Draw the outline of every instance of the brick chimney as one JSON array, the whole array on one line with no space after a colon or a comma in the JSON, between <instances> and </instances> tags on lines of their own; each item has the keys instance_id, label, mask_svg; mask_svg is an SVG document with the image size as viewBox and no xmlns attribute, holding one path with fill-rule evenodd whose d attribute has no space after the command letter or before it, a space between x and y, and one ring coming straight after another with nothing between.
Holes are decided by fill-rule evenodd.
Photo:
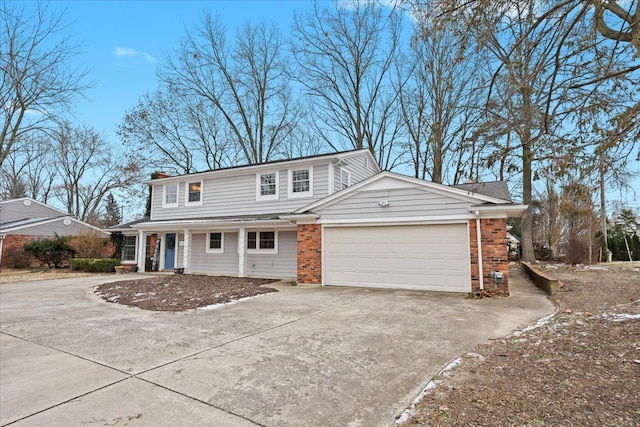
<instances>
[{"instance_id":1,"label":"brick chimney","mask_svg":"<svg viewBox=\"0 0 640 427\"><path fill-rule=\"evenodd\" d=\"M151 179L159 179L171 177L171 175L165 172L161 171L156 171L151 174Z\"/></svg>"}]
</instances>

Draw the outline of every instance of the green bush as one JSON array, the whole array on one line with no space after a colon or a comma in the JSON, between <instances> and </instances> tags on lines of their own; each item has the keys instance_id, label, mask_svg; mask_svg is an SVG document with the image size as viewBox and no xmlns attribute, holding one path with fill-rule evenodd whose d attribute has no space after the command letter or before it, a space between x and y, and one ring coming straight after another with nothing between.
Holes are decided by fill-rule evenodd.
<instances>
[{"instance_id":1,"label":"green bush","mask_svg":"<svg viewBox=\"0 0 640 427\"><path fill-rule=\"evenodd\" d=\"M41 239L28 243L23 246L24 251L26 254L35 258L42 263L48 266L57 268L61 267L64 262L70 260L74 253L74 249L69 244L69 236L56 236L53 238Z\"/></svg>"},{"instance_id":2,"label":"green bush","mask_svg":"<svg viewBox=\"0 0 640 427\"><path fill-rule=\"evenodd\" d=\"M115 271L114 267L120 265L120 261L115 259L108 258L108 259L75 258L71 260L70 267L71 271L81 271L95 273L105 272L106 273L110 273Z\"/></svg>"}]
</instances>

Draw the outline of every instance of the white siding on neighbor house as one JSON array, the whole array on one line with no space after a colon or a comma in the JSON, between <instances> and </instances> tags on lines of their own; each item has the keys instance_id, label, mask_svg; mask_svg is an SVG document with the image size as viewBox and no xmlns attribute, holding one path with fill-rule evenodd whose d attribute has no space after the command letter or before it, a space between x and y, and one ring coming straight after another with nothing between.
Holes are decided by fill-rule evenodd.
<instances>
[{"instance_id":1,"label":"white siding on neighbor house","mask_svg":"<svg viewBox=\"0 0 640 427\"><path fill-rule=\"evenodd\" d=\"M70 225L65 225L63 216L52 221L27 227L11 232L11 234L18 235L43 236L54 236L54 234L58 234L60 236L66 236L88 234L97 235L106 238L108 235L86 225L75 221L70 221Z\"/></svg>"},{"instance_id":2,"label":"white siding on neighbor house","mask_svg":"<svg viewBox=\"0 0 640 427\"><path fill-rule=\"evenodd\" d=\"M53 218L61 216L66 214L54 208L26 199L19 199L4 202L0 204L0 223L6 223L24 219L47 218ZM31 203L27 207L23 202Z\"/></svg>"},{"instance_id":3,"label":"white siding on neighbor house","mask_svg":"<svg viewBox=\"0 0 640 427\"><path fill-rule=\"evenodd\" d=\"M316 211L323 220L346 219L365 219L424 216L462 215L469 214L470 202L449 197L415 188L396 188L398 189L362 191L326 207ZM378 203L382 200L389 201L389 206L381 207Z\"/></svg>"},{"instance_id":4,"label":"white siding on neighbor house","mask_svg":"<svg viewBox=\"0 0 640 427\"><path fill-rule=\"evenodd\" d=\"M288 168L283 169L275 164L273 171L279 172L279 200L256 200L256 171L249 171L239 175L205 178L203 182L202 205L184 206L185 183L189 181L188 177L182 177L179 186L179 200L178 207L170 208L162 208L163 184L153 184L152 211L151 219L156 220L186 219L227 216L279 213L290 212L328 195L328 170L329 164L313 165L313 196L289 199L287 195L288 189ZM265 169L260 173L267 173L271 170ZM308 166L302 165L294 168L303 168Z\"/></svg>"},{"instance_id":5,"label":"white siding on neighbor house","mask_svg":"<svg viewBox=\"0 0 640 427\"><path fill-rule=\"evenodd\" d=\"M190 260L191 264L191 273L198 274L204 274L227 275L237 276L239 271L239 260L237 244L238 244L238 232L219 231L224 233L223 253L206 253L206 233L197 233L192 234L191 250L191 256Z\"/></svg>"},{"instance_id":6,"label":"white siding on neighbor house","mask_svg":"<svg viewBox=\"0 0 640 427\"><path fill-rule=\"evenodd\" d=\"M293 278L297 276L297 238L296 231L278 231L278 254L246 254L246 275L256 277Z\"/></svg>"}]
</instances>

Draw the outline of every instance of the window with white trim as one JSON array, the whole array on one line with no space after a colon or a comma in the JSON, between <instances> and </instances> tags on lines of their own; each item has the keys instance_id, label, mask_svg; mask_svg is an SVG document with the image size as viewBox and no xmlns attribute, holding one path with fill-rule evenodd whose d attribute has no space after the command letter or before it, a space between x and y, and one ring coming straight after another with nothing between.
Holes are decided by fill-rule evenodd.
<instances>
[{"instance_id":1,"label":"window with white trim","mask_svg":"<svg viewBox=\"0 0 640 427\"><path fill-rule=\"evenodd\" d=\"M224 253L224 233L220 232L211 232L207 233L206 246L206 253Z\"/></svg>"},{"instance_id":2,"label":"window with white trim","mask_svg":"<svg viewBox=\"0 0 640 427\"><path fill-rule=\"evenodd\" d=\"M202 205L202 190L203 182L201 181L186 182L186 192L187 196L185 201L185 205Z\"/></svg>"},{"instance_id":3,"label":"window with white trim","mask_svg":"<svg viewBox=\"0 0 640 427\"><path fill-rule=\"evenodd\" d=\"M278 200L279 184L279 172L269 172L267 173L258 173L256 176L256 182L257 186L256 193L256 200Z\"/></svg>"},{"instance_id":4,"label":"window with white trim","mask_svg":"<svg viewBox=\"0 0 640 427\"><path fill-rule=\"evenodd\" d=\"M351 175L349 171L341 168L340 173L340 189L344 189L349 187L351 184L351 179L350 177Z\"/></svg>"},{"instance_id":5,"label":"window with white trim","mask_svg":"<svg viewBox=\"0 0 640 427\"><path fill-rule=\"evenodd\" d=\"M304 168L306 169L289 170L288 175L289 179L288 194L288 198L303 197L312 197L313 178L312 169L310 168Z\"/></svg>"},{"instance_id":6,"label":"window with white trim","mask_svg":"<svg viewBox=\"0 0 640 427\"><path fill-rule=\"evenodd\" d=\"M136 261L137 236L124 236L122 247L122 261Z\"/></svg>"},{"instance_id":7,"label":"window with white trim","mask_svg":"<svg viewBox=\"0 0 640 427\"><path fill-rule=\"evenodd\" d=\"M163 207L178 207L178 184L165 184L163 188Z\"/></svg>"},{"instance_id":8,"label":"window with white trim","mask_svg":"<svg viewBox=\"0 0 640 427\"><path fill-rule=\"evenodd\" d=\"M277 253L278 247L278 235L277 231L255 231L247 233L247 253Z\"/></svg>"}]
</instances>

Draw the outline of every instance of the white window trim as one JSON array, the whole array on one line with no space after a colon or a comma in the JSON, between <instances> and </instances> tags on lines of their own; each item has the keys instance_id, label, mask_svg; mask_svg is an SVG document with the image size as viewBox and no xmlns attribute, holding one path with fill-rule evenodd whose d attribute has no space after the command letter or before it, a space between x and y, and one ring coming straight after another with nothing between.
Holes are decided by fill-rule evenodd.
<instances>
[{"instance_id":1,"label":"white window trim","mask_svg":"<svg viewBox=\"0 0 640 427\"><path fill-rule=\"evenodd\" d=\"M346 173L348 178L347 181L347 188L351 186L351 173L349 170L340 168L340 190L345 189L343 186L342 174L345 173Z\"/></svg>"},{"instance_id":2,"label":"white window trim","mask_svg":"<svg viewBox=\"0 0 640 427\"><path fill-rule=\"evenodd\" d=\"M257 254L261 255L265 254L278 254L278 243L279 239L277 230L246 230L246 242L245 246L249 245L248 244L248 232L256 232L256 249L251 249L247 248L247 254ZM274 249L259 249L260 241L260 232L274 232Z\"/></svg>"},{"instance_id":3,"label":"white window trim","mask_svg":"<svg viewBox=\"0 0 640 427\"><path fill-rule=\"evenodd\" d=\"M213 254L217 253L219 254L224 253L224 249L225 233L223 232L219 232L213 231L215 232L207 232L206 234L205 249L206 253L210 253ZM217 249L215 248L213 249L209 247L210 243L210 235L213 233L217 233L221 234L221 248Z\"/></svg>"},{"instance_id":4,"label":"white window trim","mask_svg":"<svg viewBox=\"0 0 640 427\"><path fill-rule=\"evenodd\" d=\"M135 241L135 244L133 245L134 249L134 258L131 260L125 260L124 257L124 248L125 246L123 241L123 244L122 249L121 264L133 264L137 263L138 253L138 236L136 236L126 235L125 238L129 237L133 237Z\"/></svg>"},{"instance_id":5,"label":"white window trim","mask_svg":"<svg viewBox=\"0 0 640 427\"><path fill-rule=\"evenodd\" d=\"M202 205L204 194L203 180L197 181L198 180L195 180L191 181L187 181L185 184L185 206L198 206ZM192 183L196 183L199 182L200 184L200 200L195 202L191 202L187 199L189 199L189 185Z\"/></svg>"},{"instance_id":6,"label":"white window trim","mask_svg":"<svg viewBox=\"0 0 640 427\"><path fill-rule=\"evenodd\" d=\"M179 205L179 189L180 185L177 183L173 184L164 184L163 186L162 201L162 206L163 208L167 208L178 207ZM167 186L173 186L175 185L176 187L176 202L174 203L166 203L166 199L167 191L166 193Z\"/></svg>"},{"instance_id":7,"label":"white window trim","mask_svg":"<svg viewBox=\"0 0 640 427\"><path fill-rule=\"evenodd\" d=\"M256 174L256 201L275 200L279 200L279 171L270 171L268 172L260 172ZM261 175L275 174L275 185L276 189L275 194L271 195L261 195Z\"/></svg>"},{"instance_id":8,"label":"white window trim","mask_svg":"<svg viewBox=\"0 0 640 427\"><path fill-rule=\"evenodd\" d=\"M313 167L309 166L308 168L297 168L288 170L288 198L305 198L313 196ZM303 170L309 170L309 191L301 192L293 192L293 171L300 171Z\"/></svg>"}]
</instances>

